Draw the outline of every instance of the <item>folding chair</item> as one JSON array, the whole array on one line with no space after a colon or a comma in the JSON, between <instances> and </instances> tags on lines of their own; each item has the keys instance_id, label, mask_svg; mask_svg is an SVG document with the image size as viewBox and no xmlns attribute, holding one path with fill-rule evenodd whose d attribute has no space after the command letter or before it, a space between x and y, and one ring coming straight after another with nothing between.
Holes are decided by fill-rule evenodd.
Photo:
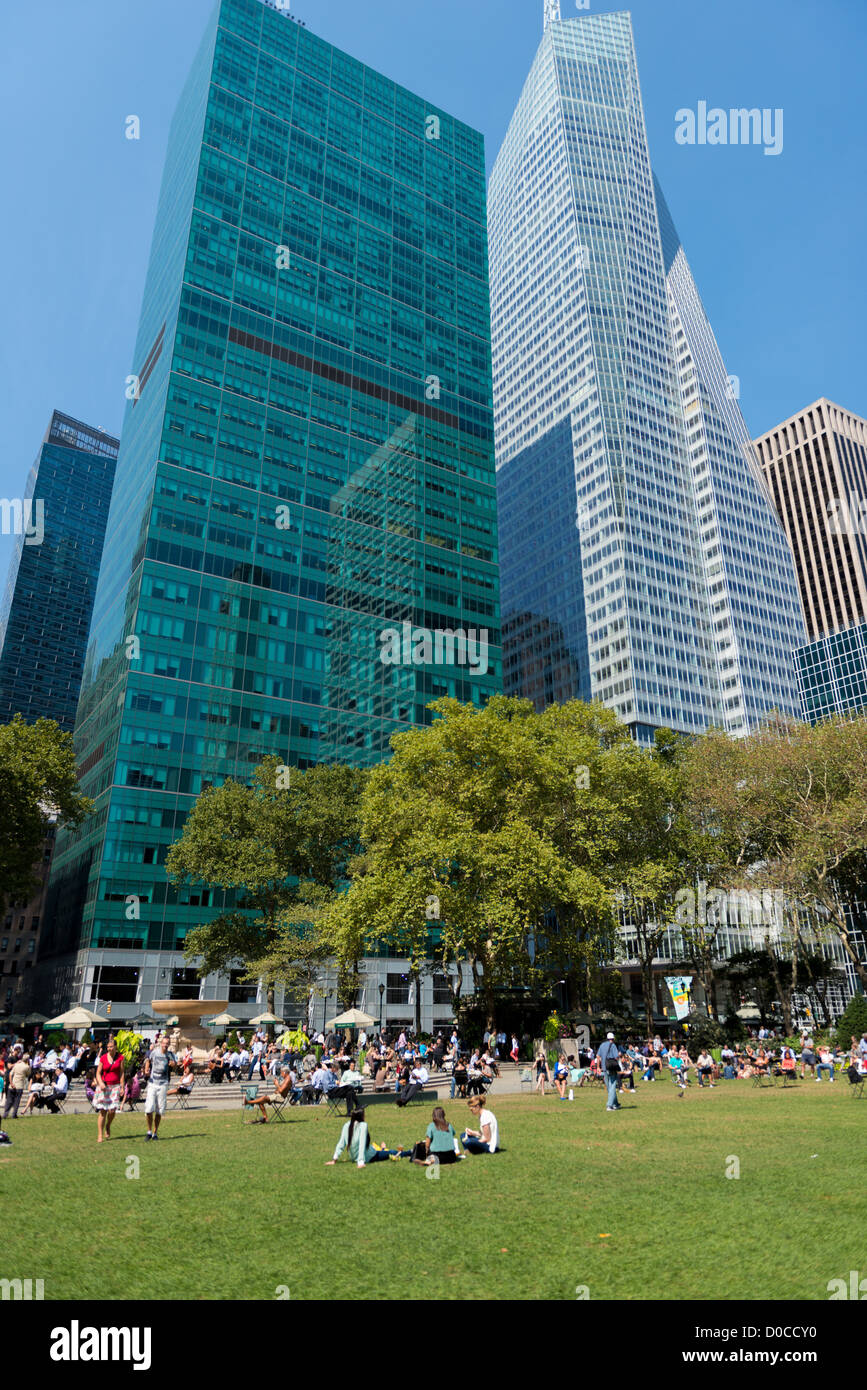
<instances>
[{"instance_id":1,"label":"folding chair","mask_svg":"<svg viewBox=\"0 0 867 1390\"><path fill-rule=\"evenodd\" d=\"M246 1109L251 1107L247 1106L246 1102L255 1100L259 1093L259 1084L246 1084L241 1087L241 1112L243 1117Z\"/></svg>"},{"instance_id":2,"label":"folding chair","mask_svg":"<svg viewBox=\"0 0 867 1390\"><path fill-rule=\"evenodd\" d=\"M775 1078L769 1070L767 1071L755 1071L753 1078L753 1086L760 1089L766 1086L773 1086L775 1083Z\"/></svg>"},{"instance_id":3,"label":"folding chair","mask_svg":"<svg viewBox=\"0 0 867 1390\"><path fill-rule=\"evenodd\" d=\"M346 1101L345 1097L335 1095L333 1090L322 1092L327 1103L327 1111L329 1115L332 1114L341 1115L345 1120Z\"/></svg>"},{"instance_id":4,"label":"folding chair","mask_svg":"<svg viewBox=\"0 0 867 1390\"><path fill-rule=\"evenodd\" d=\"M173 1104L171 1108L179 1108L183 1110L189 1109L189 1097L193 1088L195 1083L193 1083L188 1092L180 1091L172 1097Z\"/></svg>"},{"instance_id":5,"label":"folding chair","mask_svg":"<svg viewBox=\"0 0 867 1390\"><path fill-rule=\"evenodd\" d=\"M520 1078L521 1087L527 1085L532 1091L533 1083L533 1077L531 1069L526 1067L521 1071Z\"/></svg>"},{"instance_id":6,"label":"folding chair","mask_svg":"<svg viewBox=\"0 0 867 1390\"><path fill-rule=\"evenodd\" d=\"M285 1096L277 1098L270 1102L272 1113L274 1120L280 1123L288 1123L288 1118L285 1113L291 1102L291 1089Z\"/></svg>"},{"instance_id":7,"label":"folding chair","mask_svg":"<svg viewBox=\"0 0 867 1390\"><path fill-rule=\"evenodd\" d=\"M850 1085L850 1093L854 1099L863 1096L865 1080L867 1080L867 1074L861 1073L855 1077L849 1074L847 1069L847 1075Z\"/></svg>"}]
</instances>

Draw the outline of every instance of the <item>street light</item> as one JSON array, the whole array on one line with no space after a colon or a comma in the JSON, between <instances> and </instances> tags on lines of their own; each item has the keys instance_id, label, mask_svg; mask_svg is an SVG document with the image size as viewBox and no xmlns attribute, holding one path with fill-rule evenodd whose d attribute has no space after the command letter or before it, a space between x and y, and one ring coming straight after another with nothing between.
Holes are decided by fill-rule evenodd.
<instances>
[{"instance_id":1,"label":"street light","mask_svg":"<svg viewBox=\"0 0 867 1390\"><path fill-rule=\"evenodd\" d=\"M383 1028L383 998L385 991L385 987L383 983L379 983L379 989L380 1003L379 1024L380 1034L382 1034Z\"/></svg>"}]
</instances>

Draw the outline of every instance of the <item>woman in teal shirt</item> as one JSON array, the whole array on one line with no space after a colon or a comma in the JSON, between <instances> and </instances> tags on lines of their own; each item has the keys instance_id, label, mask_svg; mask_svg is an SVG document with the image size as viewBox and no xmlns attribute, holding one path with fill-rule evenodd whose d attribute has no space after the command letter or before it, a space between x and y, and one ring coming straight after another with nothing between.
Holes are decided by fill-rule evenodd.
<instances>
[{"instance_id":1,"label":"woman in teal shirt","mask_svg":"<svg viewBox=\"0 0 867 1390\"><path fill-rule=\"evenodd\" d=\"M443 1108L438 1106L433 1109L431 1123L427 1128L424 1142L426 1157L415 1157L414 1161L424 1166L429 1166L437 1163L446 1164L456 1163L462 1156L456 1134L451 1124L447 1122Z\"/></svg>"},{"instance_id":2,"label":"woman in teal shirt","mask_svg":"<svg viewBox=\"0 0 867 1390\"><path fill-rule=\"evenodd\" d=\"M359 1169L371 1163L399 1156L402 1150L389 1150L385 1146L377 1147L371 1142L368 1126L365 1120L365 1112L363 1108L354 1109L350 1118L344 1125L332 1159L328 1161L327 1166L334 1165L344 1151L348 1151L349 1158L355 1161Z\"/></svg>"}]
</instances>

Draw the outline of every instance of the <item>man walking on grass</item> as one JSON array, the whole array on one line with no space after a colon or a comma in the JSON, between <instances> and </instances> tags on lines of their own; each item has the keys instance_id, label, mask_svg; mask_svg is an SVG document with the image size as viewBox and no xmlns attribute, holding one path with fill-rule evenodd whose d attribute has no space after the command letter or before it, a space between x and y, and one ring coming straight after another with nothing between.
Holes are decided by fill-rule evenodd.
<instances>
[{"instance_id":1,"label":"man walking on grass","mask_svg":"<svg viewBox=\"0 0 867 1390\"><path fill-rule=\"evenodd\" d=\"M614 1039L614 1034L609 1032L605 1041L600 1048L598 1054L600 1063L606 1082L608 1097L606 1111L613 1111L621 1108L618 1098L618 1085L620 1073L620 1050Z\"/></svg>"},{"instance_id":2,"label":"man walking on grass","mask_svg":"<svg viewBox=\"0 0 867 1390\"><path fill-rule=\"evenodd\" d=\"M171 1063L173 1056L168 1049L168 1037L163 1034L149 1056L147 1066L147 1085L145 1107L147 1127L146 1140L157 1140L160 1122L166 1108L167 1094Z\"/></svg>"}]
</instances>

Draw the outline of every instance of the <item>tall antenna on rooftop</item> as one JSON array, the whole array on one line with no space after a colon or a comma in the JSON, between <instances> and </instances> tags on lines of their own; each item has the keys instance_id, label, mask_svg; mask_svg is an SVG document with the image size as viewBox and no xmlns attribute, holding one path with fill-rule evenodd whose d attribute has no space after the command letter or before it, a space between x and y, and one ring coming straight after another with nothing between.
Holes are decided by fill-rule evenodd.
<instances>
[{"instance_id":1,"label":"tall antenna on rooftop","mask_svg":"<svg viewBox=\"0 0 867 1390\"><path fill-rule=\"evenodd\" d=\"M544 0L544 29L546 30L551 22L555 20L561 20L560 0Z\"/></svg>"}]
</instances>

